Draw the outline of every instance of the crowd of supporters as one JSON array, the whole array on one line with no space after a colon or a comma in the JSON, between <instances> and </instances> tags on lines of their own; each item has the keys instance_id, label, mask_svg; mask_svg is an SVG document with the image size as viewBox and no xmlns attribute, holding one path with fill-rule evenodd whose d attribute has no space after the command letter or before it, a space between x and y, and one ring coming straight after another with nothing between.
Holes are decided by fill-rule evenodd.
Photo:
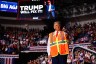
<instances>
[{"instance_id":1,"label":"crowd of supporters","mask_svg":"<svg viewBox=\"0 0 96 64\"><path fill-rule=\"evenodd\" d=\"M82 43L80 44L85 43L90 43L91 45L87 47L87 48L91 50L96 51L96 27L95 29L96 25L96 22L91 22L89 23L84 24L82 25L77 23L76 22L74 26L66 27L66 29L64 29L69 35L69 40L70 40L69 44L79 44ZM68 56L68 60L67 58L68 64L72 64L73 61L73 64L96 64L96 55L92 53L82 49L78 49L74 51L74 59L71 58L73 58L72 55L72 50Z\"/></svg>"},{"instance_id":2,"label":"crowd of supporters","mask_svg":"<svg viewBox=\"0 0 96 64\"><path fill-rule=\"evenodd\" d=\"M86 50L85 50L78 48L77 48L74 53L74 55L73 64L96 64L96 54L93 53Z\"/></svg>"},{"instance_id":3,"label":"crowd of supporters","mask_svg":"<svg viewBox=\"0 0 96 64\"><path fill-rule=\"evenodd\" d=\"M1 55L3 53L13 54L17 54L20 50L27 50L29 46L30 47L33 46L39 46L37 45L42 46L44 45L45 47L47 44L48 34L46 28L45 30L35 29L30 29L15 27L6 27L0 26L0 51ZM84 43L90 43L96 46L96 27L95 29L96 25L96 22L91 22L83 25L79 24L76 23L74 26L67 27L66 26L64 30L69 34L69 44Z\"/></svg>"},{"instance_id":4,"label":"crowd of supporters","mask_svg":"<svg viewBox=\"0 0 96 64\"><path fill-rule=\"evenodd\" d=\"M77 43L89 43L96 44L96 27L95 29L96 25L96 22L89 22L91 23L87 23L83 25L79 24L76 23L75 25L70 27L67 29L66 30L69 35L70 44Z\"/></svg>"},{"instance_id":5,"label":"crowd of supporters","mask_svg":"<svg viewBox=\"0 0 96 64\"><path fill-rule=\"evenodd\" d=\"M20 50L25 50L29 47L27 46L31 46L44 45L45 43L46 42L42 43L40 40L42 40L44 34L44 30L35 29L31 29L27 30L26 28L10 27L6 27L0 26L0 53L3 54L7 54L5 53L10 54L15 54L19 53ZM46 35L44 38L46 39ZM37 42L39 41L40 43Z\"/></svg>"},{"instance_id":6,"label":"crowd of supporters","mask_svg":"<svg viewBox=\"0 0 96 64\"><path fill-rule=\"evenodd\" d=\"M70 50L70 53L67 58L67 64L96 64L96 54L93 53L87 50L80 48L76 48L72 54L72 50ZM47 54L43 54L45 55L42 55L37 58L33 60L30 60L26 63L29 64L52 64L52 60L50 59L49 61Z\"/></svg>"},{"instance_id":7,"label":"crowd of supporters","mask_svg":"<svg viewBox=\"0 0 96 64\"><path fill-rule=\"evenodd\" d=\"M33 60L30 60L26 63L29 64L50 64L48 63L52 64L51 61L49 62L47 54L44 54L42 55L37 58Z\"/></svg>"}]
</instances>

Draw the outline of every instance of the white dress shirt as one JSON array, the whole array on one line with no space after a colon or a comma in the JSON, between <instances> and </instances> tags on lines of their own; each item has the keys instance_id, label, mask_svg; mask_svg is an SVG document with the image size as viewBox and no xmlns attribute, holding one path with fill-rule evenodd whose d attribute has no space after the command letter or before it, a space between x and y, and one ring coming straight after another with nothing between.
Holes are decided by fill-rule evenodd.
<instances>
[{"instance_id":1,"label":"white dress shirt","mask_svg":"<svg viewBox=\"0 0 96 64\"><path fill-rule=\"evenodd\" d=\"M50 3L48 11L50 12L51 10L51 5Z\"/></svg>"}]
</instances>

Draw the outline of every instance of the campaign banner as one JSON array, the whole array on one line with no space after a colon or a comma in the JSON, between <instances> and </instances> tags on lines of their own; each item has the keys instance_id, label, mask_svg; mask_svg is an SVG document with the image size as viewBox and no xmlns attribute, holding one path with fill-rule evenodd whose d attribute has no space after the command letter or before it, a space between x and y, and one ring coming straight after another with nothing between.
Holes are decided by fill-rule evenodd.
<instances>
[{"instance_id":1,"label":"campaign banner","mask_svg":"<svg viewBox=\"0 0 96 64\"><path fill-rule=\"evenodd\" d=\"M4 11L9 12L17 13L17 3L15 2L10 2L4 1L0 1L0 11Z\"/></svg>"},{"instance_id":2,"label":"campaign banner","mask_svg":"<svg viewBox=\"0 0 96 64\"><path fill-rule=\"evenodd\" d=\"M43 12L42 8L43 10L43 5L27 5L25 6L20 6L20 12L21 14L25 14L36 13L43 13Z\"/></svg>"},{"instance_id":3,"label":"campaign banner","mask_svg":"<svg viewBox=\"0 0 96 64\"><path fill-rule=\"evenodd\" d=\"M50 19L55 19L55 5L53 4L54 2L53 1L55 0L49 0L51 1L47 0L33 0L23 1L24 0L18 2L19 5L18 8L18 12L17 19L24 20L37 20Z\"/></svg>"},{"instance_id":4,"label":"campaign banner","mask_svg":"<svg viewBox=\"0 0 96 64\"><path fill-rule=\"evenodd\" d=\"M42 19L40 18L44 16L44 1L42 0L33 0L31 1L19 1L18 5L19 3L18 10L18 18L21 19L29 19L27 20L31 19L29 20L37 19L35 20Z\"/></svg>"}]
</instances>

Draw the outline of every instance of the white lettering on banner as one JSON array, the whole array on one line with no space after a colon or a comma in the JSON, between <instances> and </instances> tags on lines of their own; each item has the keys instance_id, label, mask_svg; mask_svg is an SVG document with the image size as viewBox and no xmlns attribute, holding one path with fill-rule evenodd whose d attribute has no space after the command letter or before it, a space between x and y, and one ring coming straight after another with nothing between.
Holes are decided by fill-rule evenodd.
<instances>
[{"instance_id":1,"label":"white lettering on banner","mask_svg":"<svg viewBox=\"0 0 96 64\"><path fill-rule=\"evenodd\" d=\"M28 11L20 11L21 14L25 13L26 14L31 13Z\"/></svg>"},{"instance_id":2,"label":"white lettering on banner","mask_svg":"<svg viewBox=\"0 0 96 64\"><path fill-rule=\"evenodd\" d=\"M33 19L38 19L38 17L33 17Z\"/></svg>"},{"instance_id":3,"label":"white lettering on banner","mask_svg":"<svg viewBox=\"0 0 96 64\"><path fill-rule=\"evenodd\" d=\"M20 9L23 10L24 6L20 6Z\"/></svg>"},{"instance_id":4,"label":"white lettering on banner","mask_svg":"<svg viewBox=\"0 0 96 64\"><path fill-rule=\"evenodd\" d=\"M1 4L1 8L8 8L8 5L6 4Z\"/></svg>"},{"instance_id":5,"label":"white lettering on banner","mask_svg":"<svg viewBox=\"0 0 96 64\"><path fill-rule=\"evenodd\" d=\"M33 6L29 6L29 10L32 10L33 8Z\"/></svg>"},{"instance_id":6,"label":"white lettering on banner","mask_svg":"<svg viewBox=\"0 0 96 64\"><path fill-rule=\"evenodd\" d=\"M31 13L37 13L37 10L32 10Z\"/></svg>"},{"instance_id":7,"label":"white lettering on banner","mask_svg":"<svg viewBox=\"0 0 96 64\"><path fill-rule=\"evenodd\" d=\"M25 5L24 10L28 10L28 6L26 6Z\"/></svg>"},{"instance_id":8,"label":"white lettering on banner","mask_svg":"<svg viewBox=\"0 0 96 64\"><path fill-rule=\"evenodd\" d=\"M42 10L38 10L38 13L43 13L43 11Z\"/></svg>"},{"instance_id":9,"label":"white lettering on banner","mask_svg":"<svg viewBox=\"0 0 96 64\"><path fill-rule=\"evenodd\" d=\"M33 11L28 12L30 11L20 11L21 15L22 14L25 13L23 14L34 13L43 13L43 11L41 10L31 10Z\"/></svg>"},{"instance_id":10,"label":"white lettering on banner","mask_svg":"<svg viewBox=\"0 0 96 64\"><path fill-rule=\"evenodd\" d=\"M33 5L31 6L20 6L21 11L20 12L21 14L26 13L43 13L43 9L42 11L43 5Z\"/></svg>"},{"instance_id":11,"label":"white lettering on banner","mask_svg":"<svg viewBox=\"0 0 96 64\"><path fill-rule=\"evenodd\" d=\"M10 4L9 9L17 9L17 6L13 5L11 5Z\"/></svg>"},{"instance_id":12,"label":"white lettering on banner","mask_svg":"<svg viewBox=\"0 0 96 64\"><path fill-rule=\"evenodd\" d=\"M33 9L36 10L37 9L38 11L39 6L37 5L38 6L33 6Z\"/></svg>"},{"instance_id":13,"label":"white lettering on banner","mask_svg":"<svg viewBox=\"0 0 96 64\"><path fill-rule=\"evenodd\" d=\"M34 5L32 6L20 6L21 10L36 10L44 8L43 7L43 5Z\"/></svg>"},{"instance_id":14,"label":"white lettering on banner","mask_svg":"<svg viewBox=\"0 0 96 64\"><path fill-rule=\"evenodd\" d=\"M39 5L39 9L42 9L43 7L43 5Z\"/></svg>"},{"instance_id":15,"label":"white lettering on banner","mask_svg":"<svg viewBox=\"0 0 96 64\"><path fill-rule=\"evenodd\" d=\"M2 7L0 8L12 9L17 9L17 6L13 5L3 4L2 3L0 7ZM8 8L8 7L9 7L10 8Z\"/></svg>"}]
</instances>

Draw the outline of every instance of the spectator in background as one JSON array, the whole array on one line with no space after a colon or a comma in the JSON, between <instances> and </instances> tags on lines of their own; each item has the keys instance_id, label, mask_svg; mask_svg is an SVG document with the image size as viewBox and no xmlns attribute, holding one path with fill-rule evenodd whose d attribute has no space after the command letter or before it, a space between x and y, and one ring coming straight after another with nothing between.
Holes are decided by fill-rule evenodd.
<instances>
[{"instance_id":1,"label":"spectator in background","mask_svg":"<svg viewBox=\"0 0 96 64\"><path fill-rule=\"evenodd\" d=\"M94 64L96 64L96 56L92 55L90 59L91 59L91 63Z\"/></svg>"}]
</instances>

